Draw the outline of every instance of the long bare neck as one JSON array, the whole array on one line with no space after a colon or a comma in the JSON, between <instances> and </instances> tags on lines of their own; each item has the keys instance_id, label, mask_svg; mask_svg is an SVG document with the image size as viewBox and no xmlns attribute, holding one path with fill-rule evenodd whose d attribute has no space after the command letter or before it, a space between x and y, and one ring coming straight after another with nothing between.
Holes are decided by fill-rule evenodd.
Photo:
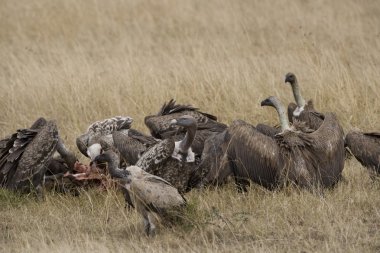
<instances>
[{"instance_id":1,"label":"long bare neck","mask_svg":"<svg viewBox=\"0 0 380 253\"><path fill-rule=\"evenodd\" d=\"M71 168L73 168L75 163L77 160L75 156L72 152L67 149L63 142L61 138L59 136L57 147L57 151L69 166Z\"/></svg>"},{"instance_id":2,"label":"long bare neck","mask_svg":"<svg viewBox=\"0 0 380 253\"><path fill-rule=\"evenodd\" d=\"M114 156L110 156L110 158L108 162L108 169L111 176L111 177L116 178L123 178L124 176L122 172L124 171L119 168L118 169L120 161L117 155L112 155Z\"/></svg>"},{"instance_id":3,"label":"long bare neck","mask_svg":"<svg viewBox=\"0 0 380 253\"><path fill-rule=\"evenodd\" d=\"M187 153L193 142L195 137L196 129L196 125L192 125L188 127L187 126L187 131L185 136L183 140L181 142L179 146L181 152L183 153Z\"/></svg>"},{"instance_id":4,"label":"long bare neck","mask_svg":"<svg viewBox=\"0 0 380 253\"><path fill-rule=\"evenodd\" d=\"M293 92L294 98L299 108L300 107L304 107L306 103L301 94L300 91L299 85L297 79L295 79L295 81L291 83L292 90Z\"/></svg>"},{"instance_id":5,"label":"long bare neck","mask_svg":"<svg viewBox=\"0 0 380 253\"><path fill-rule=\"evenodd\" d=\"M277 100L273 100L275 101L272 101L273 105L278 113L280 121L281 127L281 132L283 132L290 129L289 122L284 106Z\"/></svg>"}]
</instances>

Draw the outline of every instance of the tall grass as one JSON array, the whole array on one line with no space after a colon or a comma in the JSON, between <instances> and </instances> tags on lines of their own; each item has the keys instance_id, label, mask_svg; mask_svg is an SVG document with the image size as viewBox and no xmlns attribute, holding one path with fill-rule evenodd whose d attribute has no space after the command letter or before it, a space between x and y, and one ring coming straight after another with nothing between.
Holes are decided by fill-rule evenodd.
<instances>
[{"instance_id":1,"label":"tall grass","mask_svg":"<svg viewBox=\"0 0 380 253\"><path fill-rule=\"evenodd\" d=\"M116 115L128 115L134 118L133 127L147 133L143 120L144 116L155 113L165 101L174 98L180 103L189 103L218 116L219 120L228 124L235 119L241 119L254 123L277 124L276 112L267 108L260 108L260 101L271 95L279 96L285 104L293 100L289 86L283 83L285 74L291 70L297 75L305 98L314 100L317 110L336 112L344 129L379 130L380 118L380 2L367 0L307 1L245 1L241 0L143 1L58 0L16 1L5 0L0 2L0 137L6 136L16 129L29 126L39 116L56 120L65 143L86 163L75 147L75 138L93 121ZM49 194L45 203L37 203L31 198L2 191L0 195L0 252L70 252L74 251L93 252L156 251L164 252L215 251L351 252L380 251L380 181L369 179L368 172L353 160L346 163L344 174L345 180L323 198L293 189L272 193L254 185L247 195L238 194L233 185L199 192L195 191L187 195L193 209L187 214L188 224L171 228L163 228L155 239L144 237L140 217L133 211L126 210L121 196L113 191L100 193L96 191L84 192L78 197Z\"/></svg>"}]
</instances>

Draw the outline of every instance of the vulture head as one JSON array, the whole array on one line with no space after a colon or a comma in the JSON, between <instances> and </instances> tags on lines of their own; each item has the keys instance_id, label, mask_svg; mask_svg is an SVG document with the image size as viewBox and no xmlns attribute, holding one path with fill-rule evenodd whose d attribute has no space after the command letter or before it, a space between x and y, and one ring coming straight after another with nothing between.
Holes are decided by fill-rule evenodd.
<instances>
[{"instance_id":1,"label":"vulture head","mask_svg":"<svg viewBox=\"0 0 380 253\"><path fill-rule=\"evenodd\" d=\"M102 146L98 143L96 143L92 145L87 148L87 154L91 159L92 160L93 160L98 156L103 153L103 151Z\"/></svg>"},{"instance_id":2,"label":"vulture head","mask_svg":"<svg viewBox=\"0 0 380 253\"><path fill-rule=\"evenodd\" d=\"M292 86L295 82L296 83L297 80L295 74L294 74L290 72L286 74L285 77L285 83L290 83Z\"/></svg>"},{"instance_id":3,"label":"vulture head","mask_svg":"<svg viewBox=\"0 0 380 253\"><path fill-rule=\"evenodd\" d=\"M45 118L41 117L39 118L34 122L30 128L33 129L39 129L46 125L47 121Z\"/></svg>"},{"instance_id":4,"label":"vulture head","mask_svg":"<svg viewBox=\"0 0 380 253\"><path fill-rule=\"evenodd\" d=\"M193 117L189 115L185 115L173 120L170 123L171 126L178 125L176 126L181 126L187 128L196 128L197 126L197 122L194 117Z\"/></svg>"},{"instance_id":5,"label":"vulture head","mask_svg":"<svg viewBox=\"0 0 380 253\"><path fill-rule=\"evenodd\" d=\"M261 102L261 106L271 106L275 108L277 108L275 107L279 104L279 100L276 97L272 96L271 96L267 98Z\"/></svg>"},{"instance_id":6,"label":"vulture head","mask_svg":"<svg viewBox=\"0 0 380 253\"><path fill-rule=\"evenodd\" d=\"M99 153L97 156L96 155L92 161L98 164L105 163L111 163L113 160L118 159L119 159L117 154L111 150L109 150L107 151ZM90 147L97 145L101 146L99 144L95 144Z\"/></svg>"},{"instance_id":7,"label":"vulture head","mask_svg":"<svg viewBox=\"0 0 380 253\"><path fill-rule=\"evenodd\" d=\"M279 116L280 121L281 125L281 132L283 132L287 130L290 130L289 122L285 109L283 105L277 97L271 96L261 102L261 106L271 106L275 108Z\"/></svg>"},{"instance_id":8,"label":"vulture head","mask_svg":"<svg viewBox=\"0 0 380 253\"><path fill-rule=\"evenodd\" d=\"M116 178L126 179L126 177L131 174L127 171L128 170L118 168L120 162L119 155L115 152L112 150L108 150L95 157L93 161L92 160L92 165L94 165L98 166L102 164L107 164L107 167L111 177Z\"/></svg>"}]
</instances>

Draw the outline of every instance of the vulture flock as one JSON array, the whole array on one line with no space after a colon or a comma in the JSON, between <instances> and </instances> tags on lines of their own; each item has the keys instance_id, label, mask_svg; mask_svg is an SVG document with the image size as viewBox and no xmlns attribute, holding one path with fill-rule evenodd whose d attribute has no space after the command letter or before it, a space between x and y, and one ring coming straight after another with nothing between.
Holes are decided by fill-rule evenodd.
<instances>
[{"instance_id":1,"label":"vulture flock","mask_svg":"<svg viewBox=\"0 0 380 253\"><path fill-rule=\"evenodd\" d=\"M296 76L292 73L287 73L285 80L291 86L296 103L290 103L286 109L279 99L272 96L262 101L261 106L273 107L278 113L279 127L273 127L262 124L254 125L239 119L234 121L228 126L218 121L216 117L190 105L181 105L172 100L162 106L157 114L145 117L145 125L150 129L150 136L142 133L131 127L133 121L131 117L120 116L95 122L88 127L87 131L75 140L80 152L91 159L89 165L80 163L73 152L67 149L59 135L56 123L40 118L29 128L19 130L0 141L0 185L4 188L24 193L35 192L38 198L43 198L43 191L51 188L63 192L79 193L78 188L93 186L107 187L115 182L123 192L128 207L135 208L142 215L146 234L150 236L155 234L155 223L158 218L170 224L176 218L180 217L186 204L184 194L194 188L202 188L209 185L222 184L229 178L233 178L240 191L246 191L249 183L255 183L269 189L277 189L291 184L319 193L325 188L333 187L341 179L347 150L364 166L376 173L380 173L380 133L349 132L346 136L336 116L333 112L320 113L316 111L311 100L306 102L302 96Z\"/></svg>"}]
</instances>

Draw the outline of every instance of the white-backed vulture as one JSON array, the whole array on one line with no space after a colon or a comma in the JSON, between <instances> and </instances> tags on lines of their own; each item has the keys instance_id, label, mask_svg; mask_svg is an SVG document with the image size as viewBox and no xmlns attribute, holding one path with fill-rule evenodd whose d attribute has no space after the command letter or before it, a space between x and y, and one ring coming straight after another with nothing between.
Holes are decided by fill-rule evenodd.
<instances>
[{"instance_id":1,"label":"white-backed vulture","mask_svg":"<svg viewBox=\"0 0 380 253\"><path fill-rule=\"evenodd\" d=\"M176 103L172 98L168 103L164 103L159 112L155 115L146 116L144 121L146 125L150 130L152 136L159 139L173 138L174 137L176 141L182 139L185 134L186 130L177 126L173 126L170 122L174 119L176 119L184 115L192 116L196 120L197 126L197 131L192 145L192 149L194 153L200 156L203 150L205 140L211 135L216 132L221 132L225 130L227 126L223 123L217 122L217 117L210 114L199 111L199 109L189 105L174 104Z\"/></svg>"},{"instance_id":2,"label":"white-backed vulture","mask_svg":"<svg viewBox=\"0 0 380 253\"><path fill-rule=\"evenodd\" d=\"M315 112L314 105L312 100L310 100L306 103L305 99L302 97L300 89L297 78L296 78L295 74L291 73L287 73L285 77L285 83L290 83L292 88L293 94L296 104L292 103L288 104L288 113L289 121L293 123L293 118L305 122L308 127L312 129L318 129L323 121Z\"/></svg>"},{"instance_id":3,"label":"white-backed vulture","mask_svg":"<svg viewBox=\"0 0 380 253\"><path fill-rule=\"evenodd\" d=\"M137 210L143 217L145 231L147 235L152 236L155 234L155 227L153 213L158 214L164 221L164 223L169 222L173 215L178 215L181 208L186 205L186 201L179 191L168 182L162 178L148 173L137 166L131 166L124 170L117 167L119 163L118 159L118 155L111 150L108 150L95 158L94 162L99 163L104 162L108 162L108 169L111 177L118 179L122 187L125 188L128 198L130 193L133 198L133 204Z\"/></svg>"},{"instance_id":4,"label":"white-backed vulture","mask_svg":"<svg viewBox=\"0 0 380 253\"><path fill-rule=\"evenodd\" d=\"M157 214L162 220L162 224L171 224L175 218L181 218L183 210L187 203L185 198L180 194L176 188L172 186L169 182L160 177L148 173L136 166L127 167L127 171L131 174L127 178L127 188L132 195L137 209L143 217L144 227L146 234L150 236L154 236L156 227L154 223L154 218L153 213Z\"/></svg>"},{"instance_id":5,"label":"white-backed vulture","mask_svg":"<svg viewBox=\"0 0 380 253\"><path fill-rule=\"evenodd\" d=\"M196 169L199 162L199 158L197 158L192 150L192 146L197 130L197 122L192 116L184 115L176 119L172 119L170 123L173 126L180 126L186 128L186 133L182 140L176 141L172 138L165 139L154 145L145 152L141 156L135 165L150 173L163 178L169 182L182 193L189 190L200 182L200 171Z\"/></svg>"},{"instance_id":6,"label":"white-backed vulture","mask_svg":"<svg viewBox=\"0 0 380 253\"><path fill-rule=\"evenodd\" d=\"M371 132L367 133L356 131L352 131L347 134L345 139L346 143L345 143L357 160L364 166L374 171L380 175L380 133L376 132Z\"/></svg>"},{"instance_id":7,"label":"white-backed vulture","mask_svg":"<svg viewBox=\"0 0 380 253\"><path fill-rule=\"evenodd\" d=\"M108 148L113 146L113 142L112 133L118 131L127 132L130 128L133 121L132 117L124 116L118 116L111 118L95 122L90 125L85 133L79 136L76 140L76 144L80 152L84 155L93 159L99 154L100 149L98 144L104 149Z\"/></svg>"},{"instance_id":8,"label":"white-backed vulture","mask_svg":"<svg viewBox=\"0 0 380 253\"><path fill-rule=\"evenodd\" d=\"M270 189L282 185L286 182L292 182L302 187L313 188L316 186L328 187L333 185L340 179L344 164L344 154L343 131L336 117L333 113L328 113L319 116L323 118L323 124L314 131L308 129L303 123L296 120L291 127L284 108L280 103L278 99L274 97L270 97L261 103L262 106L271 106L275 107L279 115L281 126L281 132L273 138L263 134L250 124L245 124L240 121L230 126L228 130L228 146L227 152L228 156L236 182L244 189L248 179Z\"/></svg>"}]
</instances>

